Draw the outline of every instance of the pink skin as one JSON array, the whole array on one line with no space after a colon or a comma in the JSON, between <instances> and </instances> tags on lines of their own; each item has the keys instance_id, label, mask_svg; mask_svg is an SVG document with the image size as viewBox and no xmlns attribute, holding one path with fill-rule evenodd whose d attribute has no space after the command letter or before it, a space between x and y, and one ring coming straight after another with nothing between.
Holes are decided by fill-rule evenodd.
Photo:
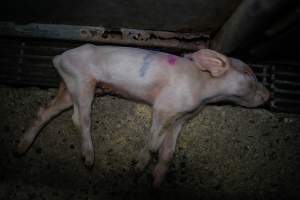
<instances>
[{"instance_id":1,"label":"pink skin","mask_svg":"<svg viewBox=\"0 0 300 200\"><path fill-rule=\"evenodd\" d=\"M63 80L60 85L57 97L45 108L41 108L35 120L22 137L17 147L17 152L23 155L29 148L44 125L60 113L69 108L73 107L74 111L72 118L73 122L81 132L82 142L82 155L85 165L89 167L94 164L94 151L91 133L91 107L95 92L102 95L108 94L117 95L129 99L143 102L153 107L152 122L150 131L147 135L146 145L139 154L136 170L141 171L146 167L151 159L151 152L158 152L158 161L153 172L153 187L158 188L162 182L167 172L169 164L174 154L177 138L184 123L201 111L204 106L209 103L227 100L246 107L254 107L263 104L269 97L269 91L256 80L249 66L239 60L227 57L217 52L207 49L203 49L188 55L181 57L169 54L141 49L125 47L99 46L88 44L69 50L53 58L53 64Z\"/></svg>"},{"instance_id":2,"label":"pink skin","mask_svg":"<svg viewBox=\"0 0 300 200\"><path fill-rule=\"evenodd\" d=\"M177 59L176 56L170 54L170 55L167 56L167 60L170 65L175 65Z\"/></svg>"}]
</instances>

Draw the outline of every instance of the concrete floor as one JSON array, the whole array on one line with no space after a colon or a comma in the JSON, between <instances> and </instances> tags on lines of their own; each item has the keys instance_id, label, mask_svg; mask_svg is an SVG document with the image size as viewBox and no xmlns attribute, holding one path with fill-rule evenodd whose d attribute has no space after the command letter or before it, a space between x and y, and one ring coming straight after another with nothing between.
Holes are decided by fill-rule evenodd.
<instances>
[{"instance_id":1,"label":"concrete floor","mask_svg":"<svg viewBox=\"0 0 300 200\"><path fill-rule=\"evenodd\" d=\"M144 144L144 139L150 125L151 110L147 106L112 97L96 98L93 107L93 135L95 146L95 165L92 170L86 169L80 159L80 137L70 121L72 111L67 111L53 121L43 130L30 151L24 157L16 157L13 153L14 147L17 141L35 115L39 105L44 104L55 96L56 89L43 90L35 88L9 88L1 85L0 93L0 199L140 199L225 199L295 199L300 197L300 115L274 113L261 109L248 109L230 106L207 106L202 113L186 124L179 138L175 156L169 173L159 193L153 193L150 189L152 164L142 177L135 179L132 170L133 161Z\"/></svg>"}]
</instances>

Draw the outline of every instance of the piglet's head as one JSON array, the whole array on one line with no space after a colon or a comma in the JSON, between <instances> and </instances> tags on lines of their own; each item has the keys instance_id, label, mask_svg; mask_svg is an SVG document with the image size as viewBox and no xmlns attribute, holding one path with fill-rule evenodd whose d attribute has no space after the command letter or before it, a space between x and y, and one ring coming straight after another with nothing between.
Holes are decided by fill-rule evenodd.
<instances>
[{"instance_id":1,"label":"piglet's head","mask_svg":"<svg viewBox=\"0 0 300 200\"><path fill-rule=\"evenodd\" d=\"M239 105L250 107L255 107L260 105L266 102L269 98L270 94L268 90L260 83L256 79L255 75L249 66L243 62L237 59L228 57L215 51L208 49L202 49L194 53L186 55L186 57L190 58L201 71L205 71L209 73L211 77L211 84L213 84L213 87L211 87L216 97L221 100L231 101Z\"/></svg>"}]
</instances>

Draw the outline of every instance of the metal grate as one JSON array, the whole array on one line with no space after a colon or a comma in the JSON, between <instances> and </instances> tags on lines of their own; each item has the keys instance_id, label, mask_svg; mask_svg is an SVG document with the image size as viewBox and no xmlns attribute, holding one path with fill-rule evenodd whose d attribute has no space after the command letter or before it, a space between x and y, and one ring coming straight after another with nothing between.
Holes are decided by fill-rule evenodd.
<instances>
[{"instance_id":1,"label":"metal grate","mask_svg":"<svg viewBox=\"0 0 300 200\"><path fill-rule=\"evenodd\" d=\"M30 86L53 87L57 87L59 78L59 76L55 70L52 66L52 60L53 56L61 53L66 50L74 47L80 45L79 43L75 43L59 41L31 40L27 39L15 38L0 38L0 83L14 85L19 86L23 85Z\"/></svg>"},{"instance_id":2,"label":"metal grate","mask_svg":"<svg viewBox=\"0 0 300 200\"><path fill-rule=\"evenodd\" d=\"M300 66L289 64L277 64L271 66L272 71L271 84L271 90L273 93L273 99L271 102L271 107L278 111L293 112L300 113Z\"/></svg>"},{"instance_id":3,"label":"metal grate","mask_svg":"<svg viewBox=\"0 0 300 200\"><path fill-rule=\"evenodd\" d=\"M59 40L31 39L27 38L18 38L2 37L0 40L0 84L5 84L17 86L29 86L52 87L58 87L59 76L52 66L52 56L60 54L68 49L81 45L84 42L78 42ZM300 64L287 64L270 62L273 64L250 64L253 70L257 76L258 80L262 82L272 93L272 98L268 106L271 110L281 112L300 113ZM171 49L169 49L175 53L177 52Z\"/></svg>"},{"instance_id":4,"label":"metal grate","mask_svg":"<svg viewBox=\"0 0 300 200\"><path fill-rule=\"evenodd\" d=\"M257 64L253 64L251 65L258 78L258 80L262 82L271 92L272 96L270 102L270 108L275 111L282 112L296 113L300 113L300 64L294 63L287 63L269 62L273 64L265 64L261 65Z\"/></svg>"}]
</instances>

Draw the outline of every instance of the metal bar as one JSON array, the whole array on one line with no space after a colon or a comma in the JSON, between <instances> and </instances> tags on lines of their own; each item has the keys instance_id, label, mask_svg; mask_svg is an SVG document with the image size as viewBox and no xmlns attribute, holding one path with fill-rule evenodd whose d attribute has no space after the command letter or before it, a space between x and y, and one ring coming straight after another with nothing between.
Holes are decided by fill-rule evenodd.
<instances>
[{"instance_id":1,"label":"metal bar","mask_svg":"<svg viewBox=\"0 0 300 200\"><path fill-rule=\"evenodd\" d=\"M257 77L261 77L261 78L265 77L269 77L271 75L267 75L263 72L254 72Z\"/></svg>"},{"instance_id":2,"label":"metal bar","mask_svg":"<svg viewBox=\"0 0 300 200\"><path fill-rule=\"evenodd\" d=\"M10 58L21 58L21 57L25 59L35 59L46 60L50 60L54 57L52 56L39 55L35 55L25 54L23 52L23 55L14 55L8 54L10 55L5 55L5 57ZM1 56L0 58L1 60Z\"/></svg>"},{"instance_id":3,"label":"metal bar","mask_svg":"<svg viewBox=\"0 0 300 200\"><path fill-rule=\"evenodd\" d=\"M282 98L281 97L279 98L277 97L276 99L272 100L274 103L274 104L279 103L284 103L295 104L300 105L300 101L298 100L299 101L295 100Z\"/></svg>"},{"instance_id":4,"label":"metal bar","mask_svg":"<svg viewBox=\"0 0 300 200\"><path fill-rule=\"evenodd\" d=\"M29 37L34 38L69 40L89 42L98 42L108 44L130 45L148 47L170 48L193 51L199 49L199 46L206 47L208 43L209 35L201 33L180 33L161 31L141 30L121 28L122 29L110 31L103 27L84 26L66 25L42 24L33 23L24 25L17 25L12 22L0 22L0 35L3 36Z\"/></svg>"},{"instance_id":5,"label":"metal bar","mask_svg":"<svg viewBox=\"0 0 300 200\"><path fill-rule=\"evenodd\" d=\"M225 23L213 39L211 47L214 49L224 53L232 53L236 49L242 45L245 45L250 42L254 35L268 26L273 19L273 14L284 8L290 1L276 0L244 0L232 15Z\"/></svg>"},{"instance_id":6,"label":"metal bar","mask_svg":"<svg viewBox=\"0 0 300 200\"><path fill-rule=\"evenodd\" d=\"M50 60L54 57L52 56L38 55L31 55L25 54L21 56L23 57L21 58L28 59L33 59L46 60Z\"/></svg>"},{"instance_id":7,"label":"metal bar","mask_svg":"<svg viewBox=\"0 0 300 200\"><path fill-rule=\"evenodd\" d=\"M33 69L41 70L44 69L42 70L48 69L52 71L55 71L56 72L53 67L52 63L30 63L24 62L22 65L24 68L29 67Z\"/></svg>"},{"instance_id":8,"label":"metal bar","mask_svg":"<svg viewBox=\"0 0 300 200\"><path fill-rule=\"evenodd\" d=\"M300 88L300 79L299 82L292 81L282 80L276 80L275 79L274 84L283 84L295 86L299 86Z\"/></svg>"},{"instance_id":9,"label":"metal bar","mask_svg":"<svg viewBox=\"0 0 300 200\"><path fill-rule=\"evenodd\" d=\"M300 95L300 89L299 91L295 90L280 89L273 85L271 87L275 93L276 95L276 93L287 94L296 95Z\"/></svg>"},{"instance_id":10,"label":"metal bar","mask_svg":"<svg viewBox=\"0 0 300 200\"><path fill-rule=\"evenodd\" d=\"M279 112L283 112L287 113L285 112L292 113L299 113L300 109L300 108L286 107L284 107L272 105L274 111L275 108L275 111Z\"/></svg>"},{"instance_id":11,"label":"metal bar","mask_svg":"<svg viewBox=\"0 0 300 200\"><path fill-rule=\"evenodd\" d=\"M262 65L250 64L251 69L252 68L255 68L262 69L267 67L267 65Z\"/></svg>"},{"instance_id":12,"label":"metal bar","mask_svg":"<svg viewBox=\"0 0 300 200\"><path fill-rule=\"evenodd\" d=\"M300 17L300 7L296 7L295 10L294 10L287 12L287 14L274 23L266 32L265 30L266 35L271 36L273 36L283 32L290 26L297 23L299 21Z\"/></svg>"},{"instance_id":13,"label":"metal bar","mask_svg":"<svg viewBox=\"0 0 300 200\"><path fill-rule=\"evenodd\" d=\"M300 72L299 74L291 72L288 72L284 71L286 72L282 71L276 71L275 74L278 75L284 75L294 77L299 77L300 79Z\"/></svg>"}]
</instances>

